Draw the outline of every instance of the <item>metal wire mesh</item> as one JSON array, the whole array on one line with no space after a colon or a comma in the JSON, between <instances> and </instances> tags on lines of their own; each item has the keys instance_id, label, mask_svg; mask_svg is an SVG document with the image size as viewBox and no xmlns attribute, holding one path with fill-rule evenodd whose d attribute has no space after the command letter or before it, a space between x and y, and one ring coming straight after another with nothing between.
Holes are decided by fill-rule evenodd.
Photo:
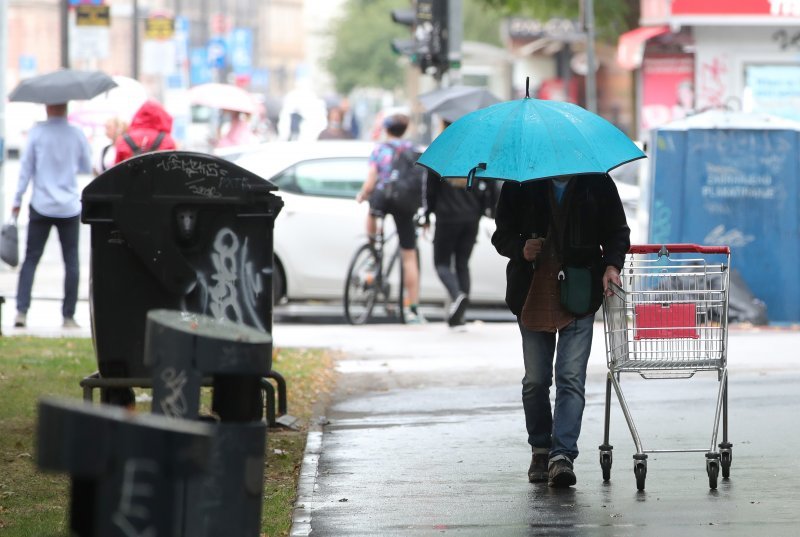
<instances>
[{"instance_id":1,"label":"metal wire mesh","mask_svg":"<svg viewBox=\"0 0 800 537\"><path fill-rule=\"evenodd\" d=\"M622 287L612 286L613 294L605 299L605 325L608 368L613 372L636 372L646 378L689 378L698 371L721 370L725 368L726 357L729 268L727 262L710 263L699 254L666 256L651 254L629 254L622 275Z\"/></svg>"}]
</instances>

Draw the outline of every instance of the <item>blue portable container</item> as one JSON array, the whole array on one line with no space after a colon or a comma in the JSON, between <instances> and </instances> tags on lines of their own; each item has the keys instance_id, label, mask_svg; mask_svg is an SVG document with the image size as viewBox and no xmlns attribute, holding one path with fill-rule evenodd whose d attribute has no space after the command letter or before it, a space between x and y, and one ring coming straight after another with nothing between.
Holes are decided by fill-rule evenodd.
<instances>
[{"instance_id":1,"label":"blue portable container","mask_svg":"<svg viewBox=\"0 0 800 537\"><path fill-rule=\"evenodd\" d=\"M651 139L651 182L649 243L694 243L706 245L730 245L732 252L732 262L755 295L766 303L770 322L800 322L800 187L800 123L771 116L721 111L708 111L654 130Z\"/></svg>"}]
</instances>

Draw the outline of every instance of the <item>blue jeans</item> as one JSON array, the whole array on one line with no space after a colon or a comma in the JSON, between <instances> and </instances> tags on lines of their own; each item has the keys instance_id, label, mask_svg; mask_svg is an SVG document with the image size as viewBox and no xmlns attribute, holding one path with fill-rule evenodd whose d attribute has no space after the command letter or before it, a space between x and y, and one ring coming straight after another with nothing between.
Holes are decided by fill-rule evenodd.
<instances>
[{"instance_id":1,"label":"blue jeans","mask_svg":"<svg viewBox=\"0 0 800 537\"><path fill-rule=\"evenodd\" d=\"M556 333L531 331L520 324L522 338L525 375L522 381L522 398L529 443L533 448L549 449L551 459L561 454L573 461L578 455L577 441L580 433L582 417L585 404L585 390L586 370L592 342L594 315L575 320L559 331L556 345ZM553 373L554 353L555 357L555 381L556 387L555 408L551 411L550 388L553 383Z\"/></svg>"},{"instance_id":2,"label":"blue jeans","mask_svg":"<svg viewBox=\"0 0 800 537\"><path fill-rule=\"evenodd\" d=\"M57 228L65 267L64 298L62 308L62 314L66 319L74 316L77 302L79 278L79 256L78 249L80 225L80 216L68 218L53 218L42 215L30 207L30 215L27 238L25 258L20 271L16 300L17 310L22 313L27 313L31 302L31 294L35 273L49 235L52 226Z\"/></svg>"}]
</instances>

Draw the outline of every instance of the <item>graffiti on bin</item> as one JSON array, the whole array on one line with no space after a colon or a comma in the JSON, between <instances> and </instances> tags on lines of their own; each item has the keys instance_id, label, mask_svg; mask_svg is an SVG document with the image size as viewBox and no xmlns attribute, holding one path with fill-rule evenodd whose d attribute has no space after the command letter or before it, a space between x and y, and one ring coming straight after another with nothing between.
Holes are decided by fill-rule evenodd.
<instances>
[{"instance_id":1,"label":"graffiti on bin","mask_svg":"<svg viewBox=\"0 0 800 537\"><path fill-rule=\"evenodd\" d=\"M263 273L269 273L268 269L257 270L249 255L247 238L241 240L230 228L223 228L216 234L210 258L214 270L210 274L198 273L198 280L204 295L202 307L203 312L217 319L223 319L248 324L265 331L265 327L256 310L257 301L264 290Z\"/></svg>"},{"instance_id":2,"label":"graffiti on bin","mask_svg":"<svg viewBox=\"0 0 800 537\"><path fill-rule=\"evenodd\" d=\"M163 414L169 417L183 417L187 415L188 409L186 399L183 390L187 382L186 372L182 370L178 372L174 367L167 367L161 373L161 379L169 393L160 400L159 404Z\"/></svg>"},{"instance_id":3,"label":"graffiti on bin","mask_svg":"<svg viewBox=\"0 0 800 537\"><path fill-rule=\"evenodd\" d=\"M172 171L177 170L181 171L189 177L194 178L200 176L206 178L210 177L214 178L227 176L228 171L217 162L210 161L196 158L171 154L156 164L157 167L165 171Z\"/></svg>"},{"instance_id":4,"label":"graffiti on bin","mask_svg":"<svg viewBox=\"0 0 800 537\"><path fill-rule=\"evenodd\" d=\"M131 458L125 462L123 479L119 503L115 512L112 516L113 523L123 532L126 537L154 537L158 534L150 519L150 513L147 503L152 499L155 488L154 483L155 479L147 479L145 475L158 476L159 472L159 467L155 460L148 459Z\"/></svg>"},{"instance_id":5,"label":"graffiti on bin","mask_svg":"<svg viewBox=\"0 0 800 537\"><path fill-rule=\"evenodd\" d=\"M231 177L227 169L216 162L210 162L191 157L183 157L176 155L169 155L155 165L163 171L172 171L177 170L184 173L188 179L184 184L195 195L210 198L218 198L222 196L221 190L236 190L243 191L250 181L245 177Z\"/></svg>"}]
</instances>

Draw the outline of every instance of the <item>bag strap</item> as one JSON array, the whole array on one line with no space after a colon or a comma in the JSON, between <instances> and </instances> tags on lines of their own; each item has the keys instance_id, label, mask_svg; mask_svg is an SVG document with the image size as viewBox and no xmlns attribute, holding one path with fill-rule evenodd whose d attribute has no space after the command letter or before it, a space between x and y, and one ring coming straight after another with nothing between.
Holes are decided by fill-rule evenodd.
<instances>
[{"instance_id":1,"label":"bag strap","mask_svg":"<svg viewBox=\"0 0 800 537\"><path fill-rule=\"evenodd\" d=\"M150 151L154 151L158 149L164 138L166 133L164 131L160 131L154 141L150 148Z\"/></svg>"},{"instance_id":2,"label":"bag strap","mask_svg":"<svg viewBox=\"0 0 800 537\"><path fill-rule=\"evenodd\" d=\"M128 133L124 133L122 136L123 139L131 149L135 155L141 153L142 150L140 146L139 147Z\"/></svg>"}]
</instances>

